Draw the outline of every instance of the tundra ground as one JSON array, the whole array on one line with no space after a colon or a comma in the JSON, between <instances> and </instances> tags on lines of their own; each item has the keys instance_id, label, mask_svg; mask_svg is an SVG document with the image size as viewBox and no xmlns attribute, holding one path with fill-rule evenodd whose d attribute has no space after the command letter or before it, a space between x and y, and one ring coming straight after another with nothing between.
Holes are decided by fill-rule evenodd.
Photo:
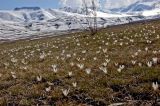
<instances>
[{"instance_id":1,"label":"tundra ground","mask_svg":"<svg viewBox=\"0 0 160 106\"><path fill-rule=\"evenodd\" d=\"M34 40L21 40L13 42L3 43L0 46L0 102L1 106L10 105L8 106L17 105L27 106L40 104L38 105L73 106L85 106L89 105L96 106L106 106L115 103L119 103L126 106L130 105L143 106L160 105L160 88L156 88L157 83L160 84L160 20L152 21L151 22L130 24L131 25L121 25L99 30L99 32L94 36L90 36L88 31L78 33L70 34L63 36L53 37Z\"/></svg>"}]
</instances>

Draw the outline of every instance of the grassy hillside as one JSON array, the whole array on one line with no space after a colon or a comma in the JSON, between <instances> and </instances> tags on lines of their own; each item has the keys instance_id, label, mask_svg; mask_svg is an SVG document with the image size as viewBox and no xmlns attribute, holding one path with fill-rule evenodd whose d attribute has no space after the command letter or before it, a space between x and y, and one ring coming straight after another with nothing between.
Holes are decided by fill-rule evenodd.
<instances>
[{"instance_id":1,"label":"grassy hillside","mask_svg":"<svg viewBox=\"0 0 160 106\"><path fill-rule=\"evenodd\" d=\"M154 104L158 104L160 97L160 89L153 90L152 85L153 82L158 82L160 85L160 20L143 23L138 23L130 25L124 25L116 26L105 29L101 29L97 35L90 37L88 32L70 34L63 36L39 39L37 40L22 40L14 42L4 43L0 45L0 103L2 106L9 105L22 105L26 106L40 104L38 105L72 106L84 106L88 105L99 106L103 106L115 103L125 103L121 105L136 105L149 106ZM65 92L69 94L64 95Z\"/></svg>"}]
</instances>

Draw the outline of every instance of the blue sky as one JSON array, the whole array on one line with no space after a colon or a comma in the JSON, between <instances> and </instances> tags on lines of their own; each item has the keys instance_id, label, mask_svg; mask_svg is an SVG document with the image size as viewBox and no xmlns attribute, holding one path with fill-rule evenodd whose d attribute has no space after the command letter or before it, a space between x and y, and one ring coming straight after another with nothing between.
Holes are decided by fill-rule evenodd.
<instances>
[{"instance_id":1,"label":"blue sky","mask_svg":"<svg viewBox=\"0 0 160 106\"><path fill-rule=\"evenodd\" d=\"M0 0L0 9L3 10L14 9L16 7L24 7L22 6L29 7L36 6L46 8L57 8L59 5L59 0Z\"/></svg>"},{"instance_id":2,"label":"blue sky","mask_svg":"<svg viewBox=\"0 0 160 106\"><path fill-rule=\"evenodd\" d=\"M60 5L60 1L64 1L63 2L62 4L65 6L67 6L76 7L81 5L81 1L83 0L0 0L0 8L1 10L5 10L14 9L16 7L35 7L35 6L43 8L58 8ZM116 8L128 5L136 1L139 1L137 0L98 0L96 1L100 1L102 6L106 8L106 9L115 8ZM88 1L90 0L86 0Z\"/></svg>"}]
</instances>

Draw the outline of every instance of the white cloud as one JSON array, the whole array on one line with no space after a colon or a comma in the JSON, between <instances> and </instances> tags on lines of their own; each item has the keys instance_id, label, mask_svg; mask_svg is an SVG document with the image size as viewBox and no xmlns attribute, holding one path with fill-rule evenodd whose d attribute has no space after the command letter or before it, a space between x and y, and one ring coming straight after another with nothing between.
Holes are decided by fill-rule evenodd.
<instances>
[{"instance_id":1,"label":"white cloud","mask_svg":"<svg viewBox=\"0 0 160 106\"><path fill-rule=\"evenodd\" d=\"M109 9L122 7L127 6L135 2L140 1L142 0L95 0L97 5L100 7L103 7L105 9ZM65 6L75 8L79 8L83 6L83 0L60 0L60 4L63 6ZM87 4L90 5L91 5L91 0L86 0Z\"/></svg>"},{"instance_id":2,"label":"white cloud","mask_svg":"<svg viewBox=\"0 0 160 106\"><path fill-rule=\"evenodd\" d=\"M81 8L83 5L83 0L60 0L60 4L63 6L65 6L75 8ZM92 5L91 4L91 1L93 0L85 0L88 6ZM98 6L100 6L99 1L100 0L95 0L96 3L94 3Z\"/></svg>"}]
</instances>

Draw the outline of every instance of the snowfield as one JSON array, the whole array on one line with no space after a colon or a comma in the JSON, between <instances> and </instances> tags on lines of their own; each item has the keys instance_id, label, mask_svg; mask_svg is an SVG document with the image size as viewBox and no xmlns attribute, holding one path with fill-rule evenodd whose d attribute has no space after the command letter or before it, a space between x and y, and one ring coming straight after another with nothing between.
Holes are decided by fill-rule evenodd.
<instances>
[{"instance_id":1,"label":"snowfield","mask_svg":"<svg viewBox=\"0 0 160 106\"><path fill-rule=\"evenodd\" d=\"M35 10L29 9L20 9L18 10L14 10L10 11L2 10L0 12L0 41L12 40L23 39L33 37L39 37L49 35L56 35L52 33L54 33L59 34L65 31L79 29L83 29L87 27L87 24L86 17L92 17L92 15L88 16L84 15L84 14L69 12L65 12L64 10L54 9L39 9ZM115 25L127 23L131 22L136 21L147 19L157 18L160 13L160 9L153 9L155 10L150 10L138 13L136 12L131 14L130 12L129 14L123 13L111 13L113 12L108 13L97 11L98 23L98 27L106 27L111 25Z\"/></svg>"}]
</instances>

